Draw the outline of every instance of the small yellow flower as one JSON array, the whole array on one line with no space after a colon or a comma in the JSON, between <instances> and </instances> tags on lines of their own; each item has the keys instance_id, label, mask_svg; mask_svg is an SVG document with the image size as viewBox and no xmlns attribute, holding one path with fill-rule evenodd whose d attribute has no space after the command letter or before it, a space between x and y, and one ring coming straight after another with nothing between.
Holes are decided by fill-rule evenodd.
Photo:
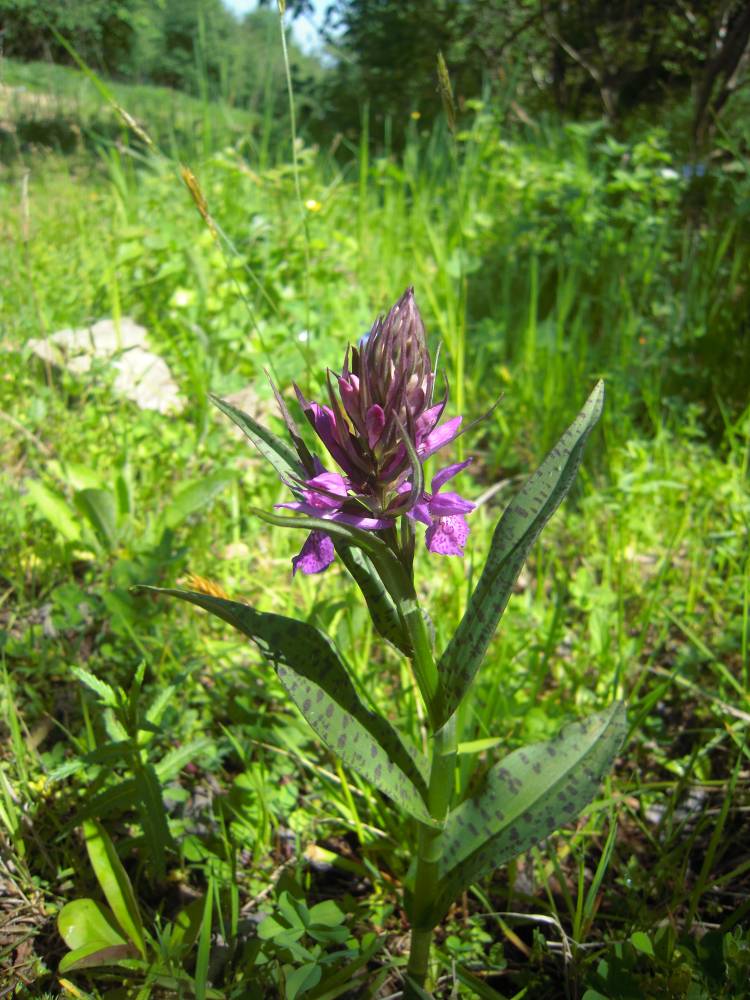
<instances>
[{"instance_id":1,"label":"small yellow flower","mask_svg":"<svg viewBox=\"0 0 750 1000\"><path fill-rule=\"evenodd\" d=\"M413 110L410 114L411 119L415 121L417 121L421 118L421 114L418 110Z\"/></svg>"},{"instance_id":2,"label":"small yellow flower","mask_svg":"<svg viewBox=\"0 0 750 1000\"><path fill-rule=\"evenodd\" d=\"M307 199L305 202L305 207L311 212L317 212L321 210L321 203L314 199Z\"/></svg>"},{"instance_id":3,"label":"small yellow flower","mask_svg":"<svg viewBox=\"0 0 750 1000\"><path fill-rule=\"evenodd\" d=\"M29 782L28 786L30 790L40 795L45 796L47 795L50 789L50 783L45 775L42 775L38 778Z\"/></svg>"}]
</instances>

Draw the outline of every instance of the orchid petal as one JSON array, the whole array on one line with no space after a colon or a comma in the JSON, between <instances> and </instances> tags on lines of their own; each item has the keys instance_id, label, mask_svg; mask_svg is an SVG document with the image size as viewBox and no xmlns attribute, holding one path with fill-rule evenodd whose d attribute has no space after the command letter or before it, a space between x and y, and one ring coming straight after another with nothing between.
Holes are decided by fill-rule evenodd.
<instances>
[{"instance_id":1,"label":"orchid petal","mask_svg":"<svg viewBox=\"0 0 750 1000\"><path fill-rule=\"evenodd\" d=\"M469 465L474 460L470 458L465 461L453 464L438 471L433 478L431 484L433 493L437 493L444 484Z\"/></svg>"},{"instance_id":2,"label":"orchid petal","mask_svg":"<svg viewBox=\"0 0 750 1000\"><path fill-rule=\"evenodd\" d=\"M448 492L434 496L429 505L430 512L433 517L441 517L468 513L474 509L475 504L469 501L457 494L452 492Z\"/></svg>"},{"instance_id":3,"label":"orchid petal","mask_svg":"<svg viewBox=\"0 0 750 1000\"><path fill-rule=\"evenodd\" d=\"M464 546L470 530L463 516L458 514L435 519L432 524L427 530L425 537L427 547L430 552L445 555L453 555L462 556Z\"/></svg>"},{"instance_id":4,"label":"orchid petal","mask_svg":"<svg viewBox=\"0 0 750 1000\"><path fill-rule=\"evenodd\" d=\"M394 522L389 518L375 518L364 515L343 512L337 509L327 509L308 503L296 501L278 504L274 507L288 509L324 520L332 521L353 526L366 530L376 531L391 527Z\"/></svg>"},{"instance_id":5,"label":"orchid petal","mask_svg":"<svg viewBox=\"0 0 750 1000\"><path fill-rule=\"evenodd\" d=\"M430 505L429 501L423 500L416 504L407 512L407 516L422 523L430 527L433 521L430 511Z\"/></svg>"},{"instance_id":6,"label":"orchid petal","mask_svg":"<svg viewBox=\"0 0 750 1000\"><path fill-rule=\"evenodd\" d=\"M338 442L336 436L336 418L334 412L330 407L307 400L295 383L295 389L300 404L314 430L336 463L349 475L357 475L361 472L353 464Z\"/></svg>"},{"instance_id":7,"label":"orchid petal","mask_svg":"<svg viewBox=\"0 0 750 1000\"><path fill-rule=\"evenodd\" d=\"M324 472L307 481L306 485L314 490L319 489L335 494L342 497L346 497L348 492L348 485L343 476L335 472Z\"/></svg>"},{"instance_id":8,"label":"orchid petal","mask_svg":"<svg viewBox=\"0 0 750 1000\"><path fill-rule=\"evenodd\" d=\"M334 559L335 552L333 542L330 536L321 531L314 530L310 533L297 556L292 559L293 575L299 570L306 574L315 574L324 571Z\"/></svg>"},{"instance_id":9,"label":"orchid petal","mask_svg":"<svg viewBox=\"0 0 750 1000\"><path fill-rule=\"evenodd\" d=\"M445 408L446 402L444 400L423 411L417 418L415 425L415 435L418 444L422 442L433 430L439 421Z\"/></svg>"},{"instance_id":10,"label":"orchid petal","mask_svg":"<svg viewBox=\"0 0 750 1000\"><path fill-rule=\"evenodd\" d=\"M421 386L417 386L413 388L407 388L406 395L407 403L412 412L420 412L424 407L426 396L425 390Z\"/></svg>"},{"instance_id":11,"label":"orchid petal","mask_svg":"<svg viewBox=\"0 0 750 1000\"><path fill-rule=\"evenodd\" d=\"M339 395L344 408L345 413L352 422L358 433L362 434L365 430L359 410L360 398L359 381L356 375L351 375L346 378L342 375L338 379Z\"/></svg>"},{"instance_id":12,"label":"orchid petal","mask_svg":"<svg viewBox=\"0 0 750 1000\"><path fill-rule=\"evenodd\" d=\"M339 377L338 382L340 395L345 409L350 418L354 420L356 416L356 410L359 394L343 377Z\"/></svg>"},{"instance_id":13,"label":"orchid petal","mask_svg":"<svg viewBox=\"0 0 750 1000\"><path fill-rule=\"evenodd\" d=\"M299 501L276 504L274 508L280 508L289 509L299 513L325 519L331 519L340 509L340 504L331 504L329 499L312 494L303 501ZM310 502L310 498L314 498L314 502Z\"/></svg>"},{"instance_id":14,"label":"orchid petal","mask_svg":"<svg viewBox=\"0 0 750 1000\"><path fill-rule=\"evenodd\" d=\"M317 517L325 517L325 512L321 508L310 503L297 501L275 504L273 508L279 508L288 509L300 513L306 514Z\"/></svg>"},{"instance_id":15,"label":"orchid petal","mask_svg":"<svg viewBox=\"0 0 750 1000\"><path fill-rule=\"evenodd\" d=\"M306 412L316 433L328 450L335 458L337 452L342 453L335 436L335 426L336 422L334 412L330 407L313 402L309 402Z\"/></svg>"},{"instance_id":16,"label":"orchid petal","mask_svg":"<svg viewBox=\"0 0 750 1000\"><path fill-rule=\"evenodd\" d=\"M290 509L302 510L306 512L315 511L319 517L324 513L337 510L341 508L348 494L348 484L340 474L323 471L310 480L301 481L302 488L302 496L303 500L294 505ZM285 503L277 506L287 506ZM290 482L290 487L294 488Z\"/></svg>"},{"instance_id":17,"label":"orchid petal","mask_svg":"<svg viewBox=\"0 0 750 1000\"><path fill-rule=\"evenodd\" d=\"M418 450L421 457L426 458L453 440L457 435L463 418L460 416L452 418L430 432L423 440L419 446Z\"/></svg>"},{"instance_id":18,"label":"orchid petal","mask_svg":"<svg viewBox=\"0 0 750 1000\"><path fill-rule=\"evenodd\" d=\"M405 470L408 466L408 456L404 445L400 443L391 459L381 471L381 475L385 481L394 479L400 472ZM420 457L423 457L420 452Z\"/></svg>"},{"instance_id":19,"label":"orchid petal","mask_svg":"<svg viewBox=\"0 0 750 1000\"><path fill-rule=\"evenodd\" d=\"M336 512L330 515L326 515L326 519L360 528L364 530L369 530L376 531L391 527L394 523L392 519L382 518L373 518L362 515L342 512Z\"/></svg>"}]
</instances>

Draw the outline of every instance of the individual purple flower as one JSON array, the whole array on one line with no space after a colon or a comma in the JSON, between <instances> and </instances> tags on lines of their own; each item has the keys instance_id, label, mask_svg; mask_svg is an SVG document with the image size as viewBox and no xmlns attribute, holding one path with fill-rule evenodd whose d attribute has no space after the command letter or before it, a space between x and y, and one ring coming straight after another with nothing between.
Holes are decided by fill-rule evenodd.
<instances>
[{"instance_id":1,"label":"individual purple flower","mask_svg":"<svg viewBox=\"0 0 750 1000\"><path fill-rule=\"evenodd\" d=\"M457 437L463 419L458 416L441 423L448 399L434 400L435 377L421 317L410 287L384 318L380 317L358 347L347 348L341 375L328 371L328 398L326 403L307 400L298 386L294 386L302 410L340 472L330 472L308 452L278 393L279 404L308 477L288 483L297 496L294 501L277 505L300 513L370 531L382 531L392 527L405 514L428 525L427 542L430 552L461 555L469 530L464 517L474 505L454 493L438 494L441 486L469 463L461 463L437 473L432 483L433 493L419 492L410 485L421 480L418 466ZM300 553L293 559L294 572L319 573L333 560L333 543L324 531L316 530L307 538Z\"/></svg>"},{"instance_id":2,"label":"individual purple flower","mask_svg":"<svg viewBox=\"0 0 750 1000\"><path fill-rule=\"evenodd\" d=\"M433 553L462 556L464 548L470 529L464 516L475 508L475 504L453 492L440 493L442 486L459 472L470 464L471 459L443 468L433 477L431 485L432 493L423 493L422 498L408 513L409 517L427 525L425 539L428 550Z\"/></svg>"}]
</instances>

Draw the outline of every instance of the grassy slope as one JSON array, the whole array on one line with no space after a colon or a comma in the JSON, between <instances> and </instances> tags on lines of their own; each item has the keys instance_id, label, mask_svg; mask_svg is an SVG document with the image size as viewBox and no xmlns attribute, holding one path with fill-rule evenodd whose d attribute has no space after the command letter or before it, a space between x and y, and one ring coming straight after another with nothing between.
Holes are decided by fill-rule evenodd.
<instances>
[{"instance_id":1,"label":"grassy slope","mask_svg":"<svg viewBox=\"0 0 750 1000\"><path fill-rule=\"evenodd\" d=\"M73 68L40 62L21 63L5 59L0 64L0 118L4 126L0 135L5 162L37 147L47 147L67 153L89 146L97 147L124 139L127 131L115 111L103 101L95 83ZM107 82L106 86L116 101L127 109L137 109L134 113L158 145L175 157L196 155L216 147L249 139L261 125L259 115L223 104L210 102L164 87Z\"/></svg>"},{"instance_id":2,"label":"grassy slope","mask_svg":"<svg viewBox=\"0 0 750 1000\"><path fill-rule=\"evenodd\" d=\"M346 903L353 927L384 926L396 954L400 942L387 879L404 874L404 822L317 746L252 652L198 615L128 594L132 581L171 581L191 569L266 609L310 616L353 650L354 667L373 697L418 739L418 722L399 662L372 642L367 621L339 575L291 582L288 560L300 540L246 516L247 504L269 508L284 491L207 408L205 391L231 392L251 381L262 413L270 412L261 370L269 364L283 386L298 376L310 386L408 281L414 283L430 329L441 336L456 404L472 418L503 388L504 405L464 446L480 458L465 491L476 497L498 478L511 482L474 516L468 559L419 564L441 644L454 626L501 503L575 411L595 375L606 374L611 388L602 432L591 442L581 490L556 518L529 562L465 720L464 740L496 735L511 743L547 736L568 716L596 709L618 689L630 700L633 733L608 790L584 820L485 885L468 907L484 915L454 925L443 952L475 965L506 993L528 980L530 997L560 996L556 934L535 919L506 922L505 910L547 914L571 937L575 961L564 968L571 989L618 997L630 976L644 995L685 995L692 980L710 996L727 995L721 950L742 913L744 772L740 770L748 712L747 421L732 423L720 449L708 447L691 412L661 408L661 332L653 308L669 302L672 259L667 243L677 196L658 172L664 162L657 146L641 150L642 213L615 196L617 157L594 159L594 137L559 133L555 143L499 143L488 121L465 136L465 165L456 184L443 140L413 136L403 163L361 160L342 169L306 149L301 160L302 208L288 164L264 170L229 151L194 164L210 208L238 252L226 254L213 242L167 160L136 170L130 156L111 147L100 162L24 154L31 173L26 194L19 169L6 174L2 232L14 250L3 258L2 496L4 665L3 712L10 738L3 766L3 834L15 865L6 891L38 936L24 973L45 985L63 950L44 908L95 891L73 832L85 804L131 770L125 760L58 772L117 732L70 670L75 665L127 688L139 661L147 664L142 706L171 683L177 685L148 753L157 765L180 746L205 737L188 768L164 778L171 830L169 911L212 876L222 888L223 917L232 925L232 892L247 911L286 861L310 897L341 894L297 860L313 842L368 868L370 893ZM145 322L190 402L179 421L142 413L112 396L105 372L84 383L31 364L25 344L33 336L120 312ZM36 479L69 504L83 486L111 487L118 477L131 484L132 505L115 542L66 540L27 492ZM159 908L158 837L140 841L136 790L94 801L97 812L129 858L145 913ZM240 471L209 506L182 522L162 545L150 527L184 486L227 467ZM235 953L227 970L247 984L261 974ZM702 958L688 930L717 930ZM603 856L600 888L590 882Z\"/></svg>"}]
</instances>

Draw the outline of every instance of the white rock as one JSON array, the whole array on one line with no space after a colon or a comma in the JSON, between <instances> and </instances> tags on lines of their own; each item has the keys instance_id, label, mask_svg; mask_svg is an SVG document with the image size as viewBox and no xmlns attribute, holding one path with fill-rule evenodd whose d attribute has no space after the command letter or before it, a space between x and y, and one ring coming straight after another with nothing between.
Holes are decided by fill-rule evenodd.
<instances>
[{"instance_id":1,"label":"white rock","mask_svg":"<svg viewBox=\"0 0 750 1000\"><path fill-rule=\"evenodd\" d=\"M116 373L114 384L115 392L133 401L142 409L155 410L164 414L181 412L186 405L166 363L148 347L147 330L128 317L122 317L118 323L111 319L100 320L88 328L60 330L45 339L31 340L28 345L43 361L66 369L79 376L87 374L91 369L93 360L109 361Z\"/></svg>"}]
</instances>

